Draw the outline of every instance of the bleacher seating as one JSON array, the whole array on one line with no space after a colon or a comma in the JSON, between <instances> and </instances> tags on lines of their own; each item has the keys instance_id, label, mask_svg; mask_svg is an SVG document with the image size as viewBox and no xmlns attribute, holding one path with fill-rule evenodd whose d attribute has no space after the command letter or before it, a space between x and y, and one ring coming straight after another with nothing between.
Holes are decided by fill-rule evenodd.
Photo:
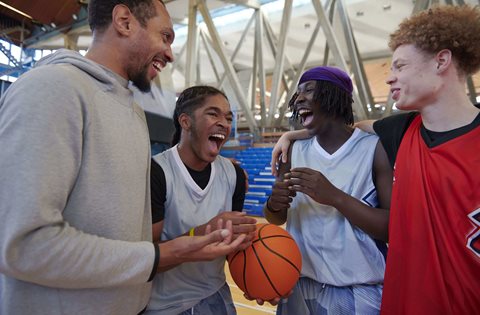
<instances>
[{"instance_id":1,"label":"bleacher seating","mask_svg":"<svg viewBox=\"0 0 480 315\"><path fill-rule=\"evenodd\" d=\"M222 156L232 157L241 163L241 167L247 172L248 176L249 188L245 198L244 211L251 215L258 216L263 216L263 206L272 190L272 186L275 180L274 176L271 175L271 169L270 164L272 148L270 147L265 148L251 147L237 153L233 156L232 152L222 152Z\"/></svg>"}]
</instances>

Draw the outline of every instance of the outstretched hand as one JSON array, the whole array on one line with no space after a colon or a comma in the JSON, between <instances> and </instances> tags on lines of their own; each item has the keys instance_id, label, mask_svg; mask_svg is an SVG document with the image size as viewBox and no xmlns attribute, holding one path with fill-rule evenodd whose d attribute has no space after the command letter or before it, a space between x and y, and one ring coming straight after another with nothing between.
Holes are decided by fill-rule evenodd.
<instances>
[{"instance_id":1,"label":"outstretched hand","mask_svg":"<svg viewBox=\"0 0 480 315\"><path fill-rule=\"evenodd\" d=\"M290 170L290 172L285 174L285 179L288 181L289 189L297 192L301 192L309 196L318 203L334 206L340 190L333 185L323 174L315 170L308 168L295 168Z\"/></svg>"},{"instance_id":2,"label":"outstretched hand","mask_svg":"<svg viewBox=\"0 0 480 315\"><path fill-rule=\"evenodd\" d=\"M231 221L232 225L233 237L234 240L241 235L246 234L245 242L251 242L255 236L256 226L257 219L252 218L247 216L247 214L243 212L233 211L227 211L219 214L210 220L206 225L215 226L216 222L221 219L224 222ZM245 248L249 246L248 244Z\"/></svg>"},{"instance_id":3,"label":"outstretched hand","mask_svg":"<svg viewBox=\"0 0 480 315\"><path fill-rule=\"evenodd\" d=\"M208 225L203 236L182 236L166 242L159 244L160 248L160 258L159 269L166 266L174 265L185 262L202 261L209 261L229 254L240 249L240 246L249 245L252 243L250 241L243 244L247 235L241 234L233 241L233 232L232 223L229 219L224 226L223 220L219 219L216 226L216 230L212 232L212 226Z\"/></svg>"}]
</instances>

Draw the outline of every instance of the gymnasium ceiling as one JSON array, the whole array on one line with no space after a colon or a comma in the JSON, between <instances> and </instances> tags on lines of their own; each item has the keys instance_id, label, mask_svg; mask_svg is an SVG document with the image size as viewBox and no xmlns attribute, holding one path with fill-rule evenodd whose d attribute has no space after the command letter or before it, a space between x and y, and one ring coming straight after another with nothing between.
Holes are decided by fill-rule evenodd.
<instances>
[{"instance_id":1,"label":"gymnasium ceiling","mask_svg":"<svg viewBox=\"0 0 480 315\"><path fill-rule=\"evenodd\" d=\"M2 32L17 44L23 43L24 47L43 49L58 49L66 46L68 39L65 34L74 35L77 50L87 49L91 41L91 35L86 20L87 16L86 11L88 0L0 0L4 3L25 13L28 17L0 5L0 25ZM387 58L391 55L387 46L388 36L398 25L400 21L411 14L417 2L426 0L336 0L343 3L347 11L362 61ZM219 25L215 22L227 54L232 54L236 47L251 15L241 3L260 2L269 8L266 16L277 38L281 30L283 1L276 4L274 0L205 0L213 18L234 12L243 12L243 17L236 20L230 15ZM285 49L285 55L291 65L299 64L317 21L317 16L310 0L294 0L292 12ZM164 0L174 23L177 35L173 47L174 52L178 55L186 42L189 0ZM237 71L252 67L254 43L254 30L251 26L234 60L234 65ZM325 46L325 38L321 29L308 60L308 64L319 64L323 62ZM332 25L341 48L346 51L345 33L342 29L341 19L337 11L334 17ZM265 57L265 68L267 72L275 67L273 55L269 48L264 48ZM480 0L461 1L457 0L431 0L430 3L466 3L478 5ZM207 80L214 78L213 71L206 66L201 71ZM207 52L200 46L199 60L208 60ZM182 69L185 65L184 56L177 59L178 69ZM182 81L181 70L173 73L175 82ZM322 4L330 3L331 0L321 0Z\"/></svg>"}]
</instances>

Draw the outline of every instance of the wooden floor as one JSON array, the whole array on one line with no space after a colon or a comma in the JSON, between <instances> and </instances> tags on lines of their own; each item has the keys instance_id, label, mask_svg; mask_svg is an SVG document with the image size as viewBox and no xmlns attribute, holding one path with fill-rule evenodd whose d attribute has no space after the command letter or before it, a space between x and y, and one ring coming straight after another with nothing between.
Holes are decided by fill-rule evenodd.
<instances>
[{"instance_id":1,"label":"wooden floor","mask_svg":"<svg viewBox=\"0 0 480 315\"><path fill-rule=\"evenodd\" d=\"M276 314L276 306L273 306L267 302L263 306L259 305L254 301L251 301L244 298L243 293L238 287L235 283L231 277L228 267L228 262L225 266L225 272L228 284L229 284L232 295L237 311L237 315L257 315ZM254 217L257 219L257 223L268 223L264 218Z\"/></svg>"},{"instance_id":2,"label":"wooden floor","mask_svg":"<svg viewBox=\"0 0 480 315\"><path fill-rule=\"evenodd\" d=\"M272 306L267 302L262 306L258 305L255 301L251 301L244 298L243 293L234 282L231 277L228 269L228 265L226 264L225 272L227 279L227 283L229 284L232 295L238 315L255 315L276 314L276 306Z\"/></svg>"}]
</instances>

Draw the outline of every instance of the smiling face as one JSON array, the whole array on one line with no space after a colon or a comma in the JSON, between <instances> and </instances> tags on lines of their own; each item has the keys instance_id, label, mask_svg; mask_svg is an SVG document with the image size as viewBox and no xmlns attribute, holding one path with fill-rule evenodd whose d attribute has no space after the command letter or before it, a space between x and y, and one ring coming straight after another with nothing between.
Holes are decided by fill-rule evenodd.
<instances>
[{"instance_id":1,"label":"smiling face","mask_svg":"<svg viewBox=\"0 0 480 315\"><path fill-rule=\"evenodd\" d=\"M220 152L220 150L230 135L233 116L230 105L225 97L219 93L206 98L202 106L196 109L193 113L193 117L191 117L191 128L188 130L187 137L188 142L196 161L206 166L209 163L213 162Z\"/></svg>"},{"instance_id":2,"label":"smiling face","mask_svg":"<svg viewBox=\"0 0 480 315\"><path fill-rule=\"evenodd\" d=\"M392 98L396 103L396 107L402 110L418 110L435 101L436 96L441 84L441 80L437 73L437 63L434 57L422 52L413 45L400 45L395 51L392 58L391 72L386 82L390 87Z\"/></svg>"},{"instance_id":3,"label":"smiling face","mask_svg":"<svg viewBox=\"0 0 480 315\"><path fill-rule=\"evenodd\" d=\"M307 129L313 129L314 127L313 123L315 115L314 114L315 110L314 102L314 98L316 83L316 81L306 81L299 85L297 89L297 95L294 103L293 110L298 113L299 118L302 125Z\"/></svg>"},{"instance_id":4,"label":"smiling face","mask_svg":"<svg viewBox=\"0 0 480 315\"><path fill-rule=\"evenodd\" d=\"M173 56L171 48L174 38L173 25L164 5L159 1L153 1L157 14L146 22L146 27L142 27L138 21L136 21L138 31L133 35L129 53L130 57L126 68L127 76L141 91L146 92L150 91L150 86L151 82L166 65L169 62L173 62Z\"/></svg>"}]
</instances>

